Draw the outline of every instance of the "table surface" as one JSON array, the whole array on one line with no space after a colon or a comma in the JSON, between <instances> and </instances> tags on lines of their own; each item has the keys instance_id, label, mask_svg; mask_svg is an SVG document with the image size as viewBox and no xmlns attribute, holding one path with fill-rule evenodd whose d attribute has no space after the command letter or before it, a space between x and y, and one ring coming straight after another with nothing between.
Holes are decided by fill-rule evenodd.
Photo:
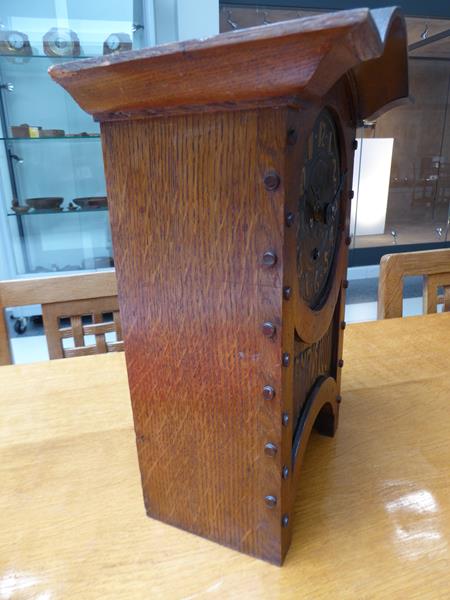
<instances>
[{"instance_id":1,"label":"table surface","mask_svg":"<svg viewBox=\"0 0 450 600\"><path fill-rule=\"evenodd\" d=\"M41 600L68 599L219 599L238 598L365 600L370 599L448 599L450 595L450 313L351 325L346 329L343 398L338 432L334 440L314 435L309 443L297 498L293 542L284 566L280 569L145 517L141 490L123 353L0 367L1 412L0 425L0 598Z\"/></svg>"}]
</instances>

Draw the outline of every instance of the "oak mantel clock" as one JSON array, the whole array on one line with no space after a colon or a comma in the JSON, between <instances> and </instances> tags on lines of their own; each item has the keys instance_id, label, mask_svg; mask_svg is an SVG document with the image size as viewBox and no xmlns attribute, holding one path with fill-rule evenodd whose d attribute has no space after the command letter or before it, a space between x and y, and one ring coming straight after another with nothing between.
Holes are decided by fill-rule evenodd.
<instances>
[{"instance_id":1,"label":"oak mantel clock","mask_svg":"<svg viewBox=\"0 0 450 600\"><path fill-rule=\"evenodd\" d=\"M145 505L148 515L241 551L280 565L291 541L295 491L308 438L313 427L331 437L336 430L339 407L351 188L356 126L364 119L403 99L408 94L405 22L397 9L356 9L227 33L209 39L179 43L54 66L49 74L100 122L129 382Z\"/></svg>"}]
</instances>

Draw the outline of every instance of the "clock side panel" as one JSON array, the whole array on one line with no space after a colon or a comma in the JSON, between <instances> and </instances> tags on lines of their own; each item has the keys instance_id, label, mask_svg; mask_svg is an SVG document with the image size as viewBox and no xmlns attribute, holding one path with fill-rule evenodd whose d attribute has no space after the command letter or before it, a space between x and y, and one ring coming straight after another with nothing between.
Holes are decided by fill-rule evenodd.
<instances>
[{"instance_id":1,"label":"clock side panel","mask_svg":"<svg viewBox=\"0 0 450 600\"><path fill-rule=\"evenodd\" d=\"M102 124L102 137L127 365L145 505L148 515L238 550L279 564L281 560L282 432L281 408L282 336L282 301L286 124L286 108L189 115Z\"/></svg>"},{"instance_id":2,"label":"clock side panel","mask_svg":"<svg viewBox=\"0 0 450 600\"><path fill-rule=\"evenodd\" d=\"M302 460L312 427L326 435L334 435L337 425L340 400L340 383L343 364L342 357L346 279L347 270L352 177L355 133L354 95L350 80L343 77L319 104L299 110L289 110L288 127L296 141L286 150L286 232L285 236L283 285L290 290L289 299L283 303L283 349L292 356L290 366L283 370L283 409L289 416L289 423L284 433L283 460L292 474L283 501L283 513L289 516L288 526L283 531L283 548L286 553L291 539L295 496ZM308 190L308 176L305 177L305 162L314 159L314 145L312 135L320 136L320 123L324 113L335 129L339 169L333 186L326 181L320 186L316 184L334 170L333 153L330 154L330 170L323 165L309 179L317 187ZM320 273L315 270L317 259L313 250L328 251L330 263L319 265ZM309 291L302 288L309 278L318 277L315 287L310 281ZM331 207L335 209L336 221L331 220ZM302 248L306 248L307 255L300 258ZM328 225L335 228L335 232L327 232ZM332 244L321 244L324 238Z\"/></svg>"}]
</instances>

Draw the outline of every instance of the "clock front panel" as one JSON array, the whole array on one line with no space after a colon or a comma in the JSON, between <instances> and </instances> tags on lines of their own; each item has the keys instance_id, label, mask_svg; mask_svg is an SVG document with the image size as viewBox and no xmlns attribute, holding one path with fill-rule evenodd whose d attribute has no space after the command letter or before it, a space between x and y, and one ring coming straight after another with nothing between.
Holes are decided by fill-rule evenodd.
<instances>
[{"instance_id":1,"label":"clock front panel","mask_svg":"<svg viewBox=\"0 0 450 600\"><path fill-rule=\"evenodd\" d=\"M288 228L287 244L292 257L286 278L294 283L293 303L285 305L292 314L293 330L286 333L286 345L292 350L293 372L289 384L292 388L290 407L292 418L292 460L295 467L303 428L311 409L313 397L321 383L327 380L332 381L330 401L336 401L339 389L343 308L344 298L342 287L347 262L346 229L350 207L348 186L351 179L348 175L351 171L354 130L349 124L348 106L340 95L346 87L343 82L331 97L330 104L292 116L288 126L299 131L298 144L288 151L288 164L289 198L287 212L292 214L293 227Z\"/></svg>"},{"instance_id":2,"label":"clock front panel","mask_svg":"<svg viewBox=\"0 0 450 600\"><path fill-rule=\"evenodd\" d=\"M330 324L324 336L316 342L310 345L302 343L296 334L295 336L294 347L294 361L293 420L295 426L292 433L293 443L297 435L298 426L301 414L311 390L319 377L326 377L334 375L334 366L333 364L335 355L334 348L334 318Z\"/></svg>"}]
</instances>

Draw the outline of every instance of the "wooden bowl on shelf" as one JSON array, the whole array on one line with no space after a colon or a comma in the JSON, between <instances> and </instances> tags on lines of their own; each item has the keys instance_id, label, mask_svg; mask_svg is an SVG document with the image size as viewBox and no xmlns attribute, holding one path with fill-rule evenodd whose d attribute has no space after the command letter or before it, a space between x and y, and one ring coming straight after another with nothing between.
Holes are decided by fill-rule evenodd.
<instances>
[{"instance_id":1,"label":"wooden bowl on shelf","mask_svg":"<svg viewBox=\"0 0 450 600\"><path fill-rule=\"evenodd\" d=\"M91 210L103 208L107 207L107 196L98 196L96 197L89 197L73 198L72 202L84 210Z\"/></svg>"},{"instance_id":2,"label":"wooden bowl on shelf","mask_svg":"<svg viewBox=\"0 0 450 600\"><path fill-rule=\"evenodd\" d=\"M26 204L30 207L36 210L62 210L61 205L65 199L62 197L38 197L36 198L30 198L25 200Z\"/></svg>"}]
</instances>

